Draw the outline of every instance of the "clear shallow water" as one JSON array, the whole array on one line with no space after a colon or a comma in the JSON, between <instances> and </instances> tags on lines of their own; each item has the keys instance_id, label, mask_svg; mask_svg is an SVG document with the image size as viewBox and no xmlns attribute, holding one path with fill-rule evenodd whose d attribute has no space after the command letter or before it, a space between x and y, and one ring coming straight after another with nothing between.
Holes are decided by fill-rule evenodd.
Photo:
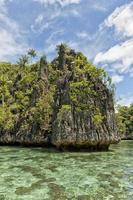
<instances>
[{"instance_id":1,"label":"clear shallow water","mask_svg":"<svg viewBox=\"0 0 133 200\"><path fill-rule=\"evenodd\" d=\"M54 152L41 148L32 148L10 147L0 147L0 200L133 200L133 141L122 141L120 144L111 146L109 152L87 153L67 153L69 152L62 153Z\"/></svg>"}]
</instances>

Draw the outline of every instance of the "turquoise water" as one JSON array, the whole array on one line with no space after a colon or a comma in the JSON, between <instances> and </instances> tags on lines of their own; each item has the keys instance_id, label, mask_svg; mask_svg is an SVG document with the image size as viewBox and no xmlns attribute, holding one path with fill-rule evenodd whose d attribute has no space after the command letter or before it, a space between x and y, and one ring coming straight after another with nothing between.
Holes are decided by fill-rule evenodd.
<instances>
[{"instance_id":1,"label":"turquoise water","mask_svg":"<svg viewBox=\"0 0 133 200\"><path fill-rule=\"evenodd\" d=\"M0 147L0 200L133 200L133 141L124 141L119 144L111 146L109 152L87 153L74 153L63 152L65 153L54 152L41 148L32 148L10 147Z\"/></svg>"}]
</instances>

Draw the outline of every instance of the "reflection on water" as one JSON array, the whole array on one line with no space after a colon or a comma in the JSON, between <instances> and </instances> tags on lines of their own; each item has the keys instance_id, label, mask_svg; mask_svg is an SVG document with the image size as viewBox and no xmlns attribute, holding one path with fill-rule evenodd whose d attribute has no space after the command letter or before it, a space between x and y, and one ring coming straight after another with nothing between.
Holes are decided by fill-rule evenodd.
<instances>
[{"instance_id":1,"label":"reflection on water","mask_svg":"<svg viewBox=\"0 0 133 200\"><path fill-rule=\"evenodd\" d=\"M119 144L111 146L109 152L87 153L63 152L65 153L54 152L41 148L32 148L10 147L0 147L0 200L133 200L133 141L124 141Z\"/></svg>"}]
</instances>

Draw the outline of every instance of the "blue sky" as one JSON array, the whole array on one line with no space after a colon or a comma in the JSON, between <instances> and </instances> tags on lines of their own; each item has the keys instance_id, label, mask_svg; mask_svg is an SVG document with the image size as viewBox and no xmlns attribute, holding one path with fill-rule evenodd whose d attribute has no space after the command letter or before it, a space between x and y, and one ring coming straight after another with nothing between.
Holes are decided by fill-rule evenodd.
<instances>
[{"instance_id":1,"label":"blue sky","mask_svg":"<svg viewBox=\"0 0 133 200\"><path fill-rule=\"evenodd\" d=\"M71 47L84 53L88 58L92 62L98 66L102 66L110 75L113 81L116 85L116 98L120 104L127 105L133 102L133 2L130 0L24 0L0 0L0 60L11 61L15 62L19 55L23 54L30 48L35 48L39 54L45 52L50 60L55 56L55 49L56 45L62 42L66 42Z\"/></svg>"}]
</instances>

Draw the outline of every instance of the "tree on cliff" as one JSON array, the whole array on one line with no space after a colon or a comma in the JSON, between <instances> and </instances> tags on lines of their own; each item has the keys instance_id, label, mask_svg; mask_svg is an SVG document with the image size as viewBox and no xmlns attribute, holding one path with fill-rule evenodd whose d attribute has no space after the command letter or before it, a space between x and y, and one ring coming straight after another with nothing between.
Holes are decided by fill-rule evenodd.
<instances>
[{"instance_id":1,"label":"tree on cliff","mask_svg":"<svg viewBox=\"0 0 133 200\"><path fill-rule=\"evenodd\" d=\"M36 51L34 50L36 49L29 49L27 53L28 59L30 59L30 60L32 64L32 59L36 57L37 55Z\"/></svg>"},{"instance_id":2,"label":"tree on cliff","mask_svg":"<svg viewBox=\"0 0 133 200\"><path fill-rule=\"evenodd\" d=\"M33 58L36 57L37 53L36 53L35 49L29 49L28 51L28 55Z\"/></svg>"},{"instance_id":3,"label":"tree on cliff","mask_svg":"<svg viewBox=\"0 0 133 200\"><path fill-rule=\"evenodd\" d=\"M58 56L59 64L58 68L61 69L63 69L66 63L66 53L68 49L68 46L67 45L62 43L63 44L58 45L57 48Z\"/></svg>"},{"instance_id":4,"label":"tree on cliff","mask_svg":"<svg viewBox=\"0 0 133 200\"><path fill-rule=\"evenodd\" d=\"M28 64L29 63L29 59L28 55L23 55L19 58L18 62L17 62L20 67L25 67L27 63Z\"/></svg>"}]
</instances>

